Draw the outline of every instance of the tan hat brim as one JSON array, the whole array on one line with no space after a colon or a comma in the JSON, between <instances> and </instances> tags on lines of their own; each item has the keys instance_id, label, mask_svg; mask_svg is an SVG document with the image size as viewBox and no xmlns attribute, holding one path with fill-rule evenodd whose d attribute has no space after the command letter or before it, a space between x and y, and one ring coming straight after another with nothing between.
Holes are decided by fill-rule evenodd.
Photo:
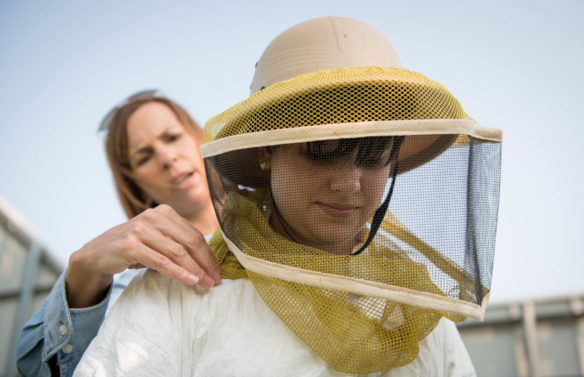
<instances>
[{"instance_id":1,"label":"tan hat brim","mask_svg":"<svg viewBox=\"0 0 584 377\"><path fill-rule=\"evenodd\" d=\"M354 138L376 136L407 136L400 150L399 159L399 173L406 172L431 160L448 148L460 134L484 136L491 140L500 138L500 131L480 126L466 114L456 99L441 85L417 73L402 69L378 67L348 67L321 71L302 75L290 80L279 82L259 92L208 121L205 126L205 138L209 143L201 149L204 157L214 156L213 163L218 172L234 183L256 187L265 186L268 174L259 170L256 151L246 149L261 146L284 144L339 138ZM215 143L224 146L216 148Z\"/></svg>"}]
</instances>

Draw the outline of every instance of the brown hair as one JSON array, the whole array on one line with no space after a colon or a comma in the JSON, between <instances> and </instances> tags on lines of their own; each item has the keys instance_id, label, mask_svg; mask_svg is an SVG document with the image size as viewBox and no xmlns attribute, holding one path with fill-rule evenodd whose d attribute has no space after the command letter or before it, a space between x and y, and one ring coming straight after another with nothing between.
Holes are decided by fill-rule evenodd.
<instances>
[{"instance_id":1,"label":"brown hair","mask_svg":"<svg viewBox=\"0 0 584 377\"><path fill-rule=\"evenodd\" d=\"M146 197L133 176L128 153L128 143L127 124L129 117L139 108L146 103L157 102L166 105L176 116L186 131L192 135L198 145L203 144L203 130L180 105L169 99L162 97L139 97L129 101L116 111L107 129L107 136L105 142L105 150L118 196L123 209L128 218L135 216L148 208L154 207L156 203Z\"/></svg>"}]
</instances>

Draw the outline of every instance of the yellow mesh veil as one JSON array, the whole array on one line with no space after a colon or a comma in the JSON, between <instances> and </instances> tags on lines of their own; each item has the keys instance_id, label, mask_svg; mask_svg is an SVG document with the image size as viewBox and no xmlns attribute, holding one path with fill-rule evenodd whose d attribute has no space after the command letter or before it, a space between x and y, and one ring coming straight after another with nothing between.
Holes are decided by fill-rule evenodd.
<instances>
[{"instance_id":1,"label":"yellow mesh veil","mask_svg":"<svg viewBox=\"0 0 584 377\"><path fill-rule=\"evenodd\" d=\"M210 243L226 279L248 278L269 308L301 339L335 370L348 373L372 373L409 364L418 355L418 343L432 331L443 316L458 322L467 317L482 318L490 289L499 193L500 151L501 132L481 125L468 116L453 95L441 85L417 73L402 69L374 67L337 68L310 73L271 85L208 121L205 126L206 143L201 149L208 171L217 173L220 182L210 182L211 193L221 227ZM263 167L258 150L265 147L275 150L308 143L383 139L392 142L403 140L395 159L388 166L387 182L376 188L377 208L386 198L391 199L388 210L378 220L379 230L372 231L375 221L372 212L365 221L351 220L346 207L334 209L329 217L317 211L313 224L323 237L343 224L360 231L355 249L343 254L333 254L297 241L294 235L273 230L272 221L281 206L275 206L273 169ZM327 187L309 191L342 164L331 161L317 162L301 183L292 174L287 181L302 191L320 193ZM359 174L369 174L366 167ZM395 193L389 195L395 182ZM352 254L362 246L358 255Z\"/></svg>"},{"instance_id":2,"label":"yellow mesh veil","mask_svg":"<svg viewBox=\"0 0 584 377\"><path fill-rule=\"evenodd\" d=\"M458 321L464 320L463 316L426 309L382 299L361 296L338 290L324 289L308 285L290 282L245 270L230 251L223 239L221 232L217 231L211 240L210 245L221 267L222 277L230 279L249 278L260 296L268 306L290 329L335 370L348 373L371 373L394 368L410 363L418 354L418 341L427 336L435 327L442 316ZM360 256L348 255L334 255L305 246L300 249L298 245L271 231L263 212L270 201L267 189L256 193L245 192L231 193L223 211L228 214L223 219L226 228L246 228L245 239L240 240L244 252L272 262L304 268L312 268L316 265L328 266L328 274L347 274L347 270L367 270L373 274L383 270L383 279L389 276L403 277L402 270L415 277L401 283L411 289L440 294L440 290L433 284L424 266L415 264L397 245L390 243L383 244L373 243L367 251L373 256L368 261L372 266L364 266ZM278 250L278 253L265 253L258 250ZM310 260L301 256L310 255Z\"/></svg>"}]
</instances>

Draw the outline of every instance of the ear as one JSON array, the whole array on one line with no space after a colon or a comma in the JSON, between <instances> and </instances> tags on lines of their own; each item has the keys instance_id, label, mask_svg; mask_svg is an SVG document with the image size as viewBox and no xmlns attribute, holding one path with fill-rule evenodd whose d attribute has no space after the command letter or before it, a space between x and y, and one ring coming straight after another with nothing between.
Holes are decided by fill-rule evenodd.
<instances>
[{"instance_id":1,"label":"ear","mask_svg":"<svg viewBox=\"0 0 584 377\"><path fill-rule=\"evenodd\" d=\"M261 169L264 170L269 170L271 167L271 163L273 152L273 148L271 147L260 147L256 150L258 150L258 161Z\"/></svg>"}]
</instances>

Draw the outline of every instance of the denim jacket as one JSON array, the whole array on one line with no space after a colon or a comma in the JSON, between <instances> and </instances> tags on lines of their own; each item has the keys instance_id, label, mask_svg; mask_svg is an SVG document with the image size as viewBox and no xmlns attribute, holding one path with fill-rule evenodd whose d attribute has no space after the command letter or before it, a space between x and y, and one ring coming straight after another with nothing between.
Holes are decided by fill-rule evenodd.
<instances>
[{"instance_id":1,"label":"denim jacket","mask_svg":"<svg viewBox=\"0 0 584 377\"><path fill-rule=\"evenodd\" d=\"M40 309L31 317L22 330L17 349L17 366L19 371L24 377L33 376L51 376L48 361L54 357L60 371L60 376L72 376L74 370L88 346L97 333L102 323L108 307L108 303L112 304L135 275L137 270L127 270L121 274L115 276L114 281L105 298L96 305L88 308L72 309L68 307L65 292L65 271L59 277L48 296L44 300Z\"/></svg>"}]
</instances>

